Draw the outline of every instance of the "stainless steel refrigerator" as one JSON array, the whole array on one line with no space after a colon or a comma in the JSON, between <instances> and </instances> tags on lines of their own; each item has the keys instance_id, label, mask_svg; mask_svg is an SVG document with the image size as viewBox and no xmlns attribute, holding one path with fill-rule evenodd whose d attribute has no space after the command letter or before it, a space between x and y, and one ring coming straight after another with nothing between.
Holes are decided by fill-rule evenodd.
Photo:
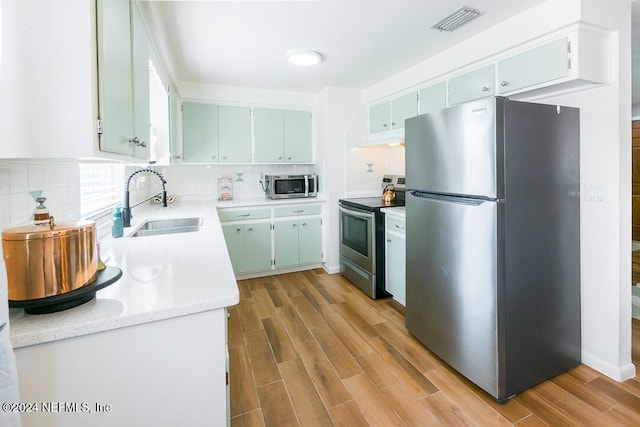
<instances>
[{"instance_id":1,"label":"stainless steel refrigerator","mask_svg":"<svg viewBox=\"0 0 640 427\"><path fill-rule=\"evenodd\" d=\"M580 362L581 341L580 308L579 109L521 102L495 97L457 106L408 119L405 126L406 151L407 289L406 323L408 330L436 355L499 401L504 401L521 391L577 366Z\"/></svg>"}]
</instances>

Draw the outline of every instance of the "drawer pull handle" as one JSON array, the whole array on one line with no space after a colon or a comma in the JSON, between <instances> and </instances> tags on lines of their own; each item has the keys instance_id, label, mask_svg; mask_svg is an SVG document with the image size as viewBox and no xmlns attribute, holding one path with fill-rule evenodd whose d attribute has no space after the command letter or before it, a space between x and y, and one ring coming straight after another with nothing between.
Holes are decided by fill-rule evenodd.
<instances>
[{"instance_id":1,"label":"drawer pull handle","mask_svg":"<svg viewBox=\"0 0 640 427\"><path fill-rule=\"evenodd\" d=\"M238 217L248 217L252 214L249 213L247 214L239 214Z\"/></svg>"},{"instance_id":2,"label":"drawer pull handle","mask_svg":"<svg viewBox=\"0 0 640 427\"><path fill-rule=\"evenodd\" d=\"M302 213L305 211L303 210L294 210L293 213Z\"/></svg>"},{"instance_id":3,"label":"drawer pull handle","mask_svg":"<svg viewBox=\"0 0 640 427\"><path fill-rule=\"evenodd\" d=\"M399 229L404 230L405 228L406 227L402 227L397 224L395 224L395 227Z\"/></svg>"}]
</instances>

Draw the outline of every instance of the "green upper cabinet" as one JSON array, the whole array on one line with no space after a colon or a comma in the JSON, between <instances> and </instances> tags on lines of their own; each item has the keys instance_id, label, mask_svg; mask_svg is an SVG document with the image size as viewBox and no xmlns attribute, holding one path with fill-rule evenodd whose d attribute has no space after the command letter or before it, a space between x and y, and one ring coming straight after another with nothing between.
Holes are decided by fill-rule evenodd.
<instances>
[{"instance_id":1,"label":"green upper cabinet","mask_svg":"<svg viewBox=\"0 0 640 427\"><path fill-rule=\"evenodd\" d=\"M176 92L172 85L168 87L169 103L169 121L170 143L170 154L173 159L183 159L184 157L183 153L179 148L178 125L179 105Z\"/></svg>"},{"instance_id":2,"label":"green upper cabinet","mask_svg":"<svg viewBox=\"0 0 640 427\"><path fill-rule=\"evenodd\" d=\"M413 92L380 104L374 105L369 108L369 132L373 133L397 129L403 129L405 120L408 118L416 116L418 107L417 100L417 94Z\"/></svg>"},{"instance_id":3,"label":"green upper cabinet","mask_svg":"<svg viewBox=\"0 0 640 427\"><path fill-rule=\"evenodd\" d=\"M495 91L494 87L495 71L495 66L493 64L449 79L448 96L448 105L450 106L494 95Z\"/></svg>"},{"instance_id":4,"label":"green upper cabinet","mask_svg":"<svg viewBox=\"0 0 640 427\"><path fill-rule=\"evenodd\" d=\"M424 114L442 109L446 107L446 82L443 82L421 89L419 93L419 114Z\"/></svg>"},{"instance_id":5,"label":"green upper cabinet","mask_svg":"<svg viewBox=\"0 0 640 427\"><path fill-rule=\"evenodd\" d=\"M294 111L286 110L284 113L284 161L290 163L311 163L313 158L312 147L312 116L310 112L302 111Z\"/></svg>"},{"instance_id":6,"label":"green upper cabinet","mask_svg":"<svg viewBox=\"0 0 640 427\"><path fill-rule=\"evenodd\" d=\"M412 117L416 116L418 107L417 100L417 93L409 93L409 94L396 98L391 101L391 129L403 129L405 120Z\"/></svg>"},{"instance_id":7,"label":"green upper cabinet","mask_svg":"<svg viewBox=\"0 0 640 427\"><path fill-rule=\"evenodd\" d=\"M226 106L220 106L212 104L188 103L183 103L182 109L183 119L183 157L185 162L202 162L249 163L251 159L251 121L250 108L246 107Z\"/></svg>"},{"instance_id":8,"label":"green upper cabinet","mask_svg":"<svg viewBox=\"0 0 640 427\"><path fill-rule=\"evenodd\" d=\"M97 18L99 97L99 106L102 129L100 136L100 151L148 159L149 155L149 65L148 38L144 24L135 5L128 0L97 0Z\"/></svg>"},{"instance_id":9,"label":"green upper cabinet","mask_svg":"<svg viewBox=\"0 0 640 427\"><path fill-rule=\"evenodd\" d=\"M313 161L312 144L312 113L305 111L284 110L261 108L254 108L254 162L259 163L309 163Z\"/></svg>"},{"instance_id":10,"label":"green upper cabinet","mask_svg":"<svg viewBox=\"0 0 640 427\"><path fill-rule=\"evenodd\" d=\"M499 93L504 94L569 76L569 41L567 36L563 38L550 42L536 48L531 49L498 62L498 69Z\"/></svg>"},{"instance_id":11,"label":"green upper cabinet","mask_svg":"<svg viewBox=\"0 0 640 427\"><path fill-rule=\"evenodd\" d=\"M251 112L249 107L227 106L218 106L218 130L219 152L219 161L227 163L249 163L251 160Z\"/></svg>"},{"instance_id":12,"label":"green upper cabinet","mask_svg":"<svg viewBox=\"0 0 640 427\"><path fill-rule=\"evenodd\" d=\"M134 136L145 143L134 143L134 157L141 159L150 159L150 94L149 71L149 40L144 22L136 6L133 3L131 7L132 17L132 60L133 92L133 118Z\"/></svg>"},{"instance_id":13,"label":"green upper cabinet","mask_svg":"<svg viewBox=\"0 0 640 427\"><path fill-rule=\"evenodd\" d=\"M284 128L283 124L284 118L284 114L282 110L259 108L254 108L254 161L258 163L278 163L284 161L284 151L283 147L284 135Z\"/></svg>"},{"instance_id":14,"label":"green upper cabinet","mask_svg":"<svg viewBox=\"0 0 640 427\"><path fill-rule=\"evenodd\" d=\"M185 162L218 162L218 106L210 104L188 103L182 104L183 124L183 158Z\"/></svg>"},{"instance_id":15,"label":"green upper cabinet","mask_svg":"<svg viewBox=\"0 0 640 427\"><path fill-rule=\"evenodd\" d=\"M386 102L381 104L370 107L369 112L369 132L373 133L377 132L386 131L391 129L390 123L391 107L391 102Z\"/></svg>"}]
</instances>

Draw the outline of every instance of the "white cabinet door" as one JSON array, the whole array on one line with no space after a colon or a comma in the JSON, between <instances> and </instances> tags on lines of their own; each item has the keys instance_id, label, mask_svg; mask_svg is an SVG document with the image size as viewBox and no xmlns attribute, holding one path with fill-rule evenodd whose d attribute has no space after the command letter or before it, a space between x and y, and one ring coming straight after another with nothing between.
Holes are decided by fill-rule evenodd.
<instances>
[{"instance_id":1,"label":"white cabinet door","mask_svg":"<svg viewBox=\"0 0 640 427\"><path fill-rule=\"evenodd\" d=\"M387 102L370 107L369 112L369 132L372 133L390 130L390 110L391 106L390 102Z\"/></svg>"},{"instance_id":2,"label":"white cabinet door","mask_svg":"<svg viewBox=\"0 0 640 427\"><path fill-rule=\"evenodd\" d=\"M450 106L482 98L494 95L495 66L493 64L488 66L481 68L453 78L449 79L448 96L448 105Z\"/></svg>"},{"instance_id":3,"label":"white cabinet door","mask_svg":"<svg viewBox=\"0 0 640 427\"><path fill-rule=\"evenodd\" d=\"M417 93L409 93L409 94L396 98L391 101L391 129L403 129L405 120L417 115Z\"/></svg>"},{"instance_id":4,"label":"white cabinet door","mask_svg":"<svg viewBox=\"0 0 640 427\"><path fill-rule=\"evenodd\" d=\"M393 295L393 298L405 306L406 302L406 246L405 221L390 215L385 215L385 276L385 284L387 292Z\"/></svg>"},{"instance_id":5,"label":"white cabinet door","mask_svg":"<svg viewBox=\"0 0 640 427\"><path fill-rule=\"evenodd\" d=\"M503 94L524 88L567 77L569 73L569 45L568 36L563 38L553 41L498 62L498 70L499 92Z\"/></svg>"},{"instance_id":6,"label":"white cabinet door","mask_svg":"<svg viewBox=\"0 0 640 427\"><path fill-rule=\"evenodd\" d=\"M442 109L446 107L446 82L442 82L437 84L429 86L420 90L419 95L419 114L424 114Z\"/></svg>"}]
</instances>

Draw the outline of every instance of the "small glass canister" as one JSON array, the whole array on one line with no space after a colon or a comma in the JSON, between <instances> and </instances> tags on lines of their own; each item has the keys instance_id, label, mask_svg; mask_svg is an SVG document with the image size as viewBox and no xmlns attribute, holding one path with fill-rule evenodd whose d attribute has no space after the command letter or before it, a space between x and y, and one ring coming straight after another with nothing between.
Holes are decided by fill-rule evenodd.
<instances>
[{"instance_id":1,"label":"small glass canister","mask_svg":"<svg viewBox=\"0 0 640 427\"><path fill-rule=\"evenodd\" d=\"M229 201L233 199L233 182L232 178L226 177L218 177L217 188L218 200L223 201Z\"/></svg>"}]
</instances>

